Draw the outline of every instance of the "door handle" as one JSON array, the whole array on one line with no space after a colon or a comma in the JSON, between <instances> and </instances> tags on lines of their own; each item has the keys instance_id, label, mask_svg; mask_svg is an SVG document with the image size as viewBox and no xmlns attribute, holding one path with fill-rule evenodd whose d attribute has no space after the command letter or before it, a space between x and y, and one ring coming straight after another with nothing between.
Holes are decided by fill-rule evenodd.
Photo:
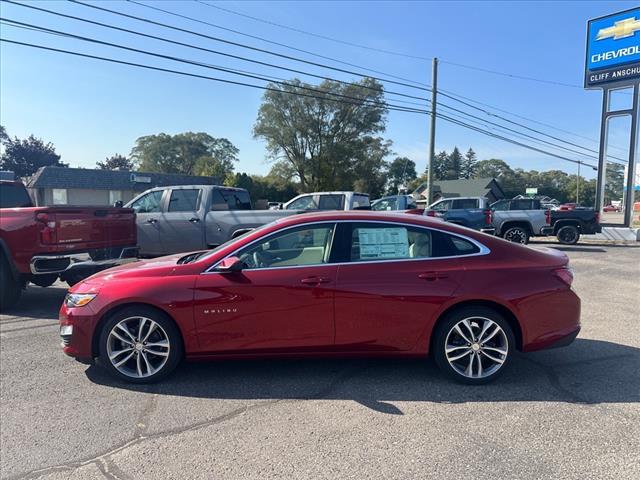
<instances>
[{"instance_id":1,"label":"door handle","mask_svg":"<svg viewBox=\"0 0 640 480\"><path fill-rule=\"evenodd\" d=\"M317 285L323 283L327 283L331 280L330 279L321 277L309 277L301 280L302 285L303 284L310 285Z\"/></svg>"},{"instance_id":2,"label":"door handle","mask_svg":"<svg viewBox=\"0 0 640 480\"><path fill-rule=\"evenodd\" d=\"M447 275L443 273L439 272L425 272L418 274L418 278L429 281L435 281L435 280L447 278Z\"/></svg>"},{"instance_id":3,"label":"door handle","mask_svg":"<svg viewBox=\"0 0 640 480\"><path fill-rule=\"evenodd\" d=\"M149 218L146 223L153 224L157 223L157 220L153 218Z\"/></svg>"},{"instance_id":4,"label":"door handle","mask_svg":"<svg viewBox=\"0 0 640 480\"><path fill-rule=\"evenodd\" d=\"M189 222L193 223L197 223L200 222L200 219L196 217L193 217L189 219Z\"/></svg>"}]
</instances>

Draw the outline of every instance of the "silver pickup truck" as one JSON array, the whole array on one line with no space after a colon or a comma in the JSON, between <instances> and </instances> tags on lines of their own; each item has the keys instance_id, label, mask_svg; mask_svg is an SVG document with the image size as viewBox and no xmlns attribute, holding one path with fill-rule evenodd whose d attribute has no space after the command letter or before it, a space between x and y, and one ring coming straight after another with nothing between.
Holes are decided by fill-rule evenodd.
<instances>
[{"instance_id":1,"label":"silver pickup truck","mask_svg":"<svg viewBox=\"0 0 640 480\"><path fill-rule=\"evenodd\" d=\"M548 209L543 209L540 204L540 200L534 199L508 199L497 201L490 206L493 212L493 224L496 230L495 234L511 242L526 244L531 236L545 236L547 230L550 225L550 213Z\"/></svg>"},{"instance_id":2,"label":"silver pickup truck","mask_svg":"<svg viewBox=\"0 0 640 480\"><path fill-rule=\"evenodd\" d=\"M249 194L246 190L222 186L202 185L158 187L146 191L129 202L126 206L135 210L137 227L139 252L141 256L148 257L213 248L252 229L280 218L301 212L294 210L253 210Z\"/></svg>"}]
</instances>

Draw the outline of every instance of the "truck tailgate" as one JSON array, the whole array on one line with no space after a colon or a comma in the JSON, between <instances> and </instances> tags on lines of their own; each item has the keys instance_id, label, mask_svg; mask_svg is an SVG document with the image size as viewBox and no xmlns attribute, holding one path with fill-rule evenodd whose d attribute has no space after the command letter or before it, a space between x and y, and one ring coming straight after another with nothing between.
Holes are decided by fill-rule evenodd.
<instances>
[{"instance_id":1,"label":"truck tailgate","mask_svg":"<svg viewBox=\"0 0 640 480\"><path fill-rule=\"evenodd\" d=\"M61 245L74 244L76 248L80 244L92 248L101 248L111 246L115 244L136 244L136 237L135 212L131 209L109 207L53 207L42 210L48 215L50 221L55 221L55 242Z\"/></svg>"}]
</instances>

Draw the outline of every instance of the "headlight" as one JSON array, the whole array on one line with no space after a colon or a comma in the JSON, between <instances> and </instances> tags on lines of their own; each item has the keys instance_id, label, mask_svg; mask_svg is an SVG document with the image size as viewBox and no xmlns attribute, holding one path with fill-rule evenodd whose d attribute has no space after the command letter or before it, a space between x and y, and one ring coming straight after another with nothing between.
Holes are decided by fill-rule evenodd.
<instances>
[{"instance_id":1,"label":"headlight","mask_svg":"<svg viewBox=\"0 0 640 480\"><path fill-rule=\"evenodd\" d=\"M84 294L68 293L65 299L65 306L70 307L81 307L86 305L92 301L96 296L98 294Z\"/></svg>"}]
</instances>

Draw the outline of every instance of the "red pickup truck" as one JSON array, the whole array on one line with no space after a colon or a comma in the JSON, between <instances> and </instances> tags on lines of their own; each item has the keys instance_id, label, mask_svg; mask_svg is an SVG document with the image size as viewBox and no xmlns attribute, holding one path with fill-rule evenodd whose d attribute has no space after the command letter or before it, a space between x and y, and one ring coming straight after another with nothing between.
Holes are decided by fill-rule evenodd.
<instances>
[{"instance_id":1,"label":"red pickup truck","mask_svg":"<svg viewBox=\"0 0 640 480\"><path fill-rule=\"evenodd\" d=\"M125 208L57 206L34 207L26 189L20 181L0 181L0 312L16 304L28 282L43 287L51 285L59 278L71 285L96 272L137 258L137 234L134 210Z\"/></svg>"}]
</instances>

